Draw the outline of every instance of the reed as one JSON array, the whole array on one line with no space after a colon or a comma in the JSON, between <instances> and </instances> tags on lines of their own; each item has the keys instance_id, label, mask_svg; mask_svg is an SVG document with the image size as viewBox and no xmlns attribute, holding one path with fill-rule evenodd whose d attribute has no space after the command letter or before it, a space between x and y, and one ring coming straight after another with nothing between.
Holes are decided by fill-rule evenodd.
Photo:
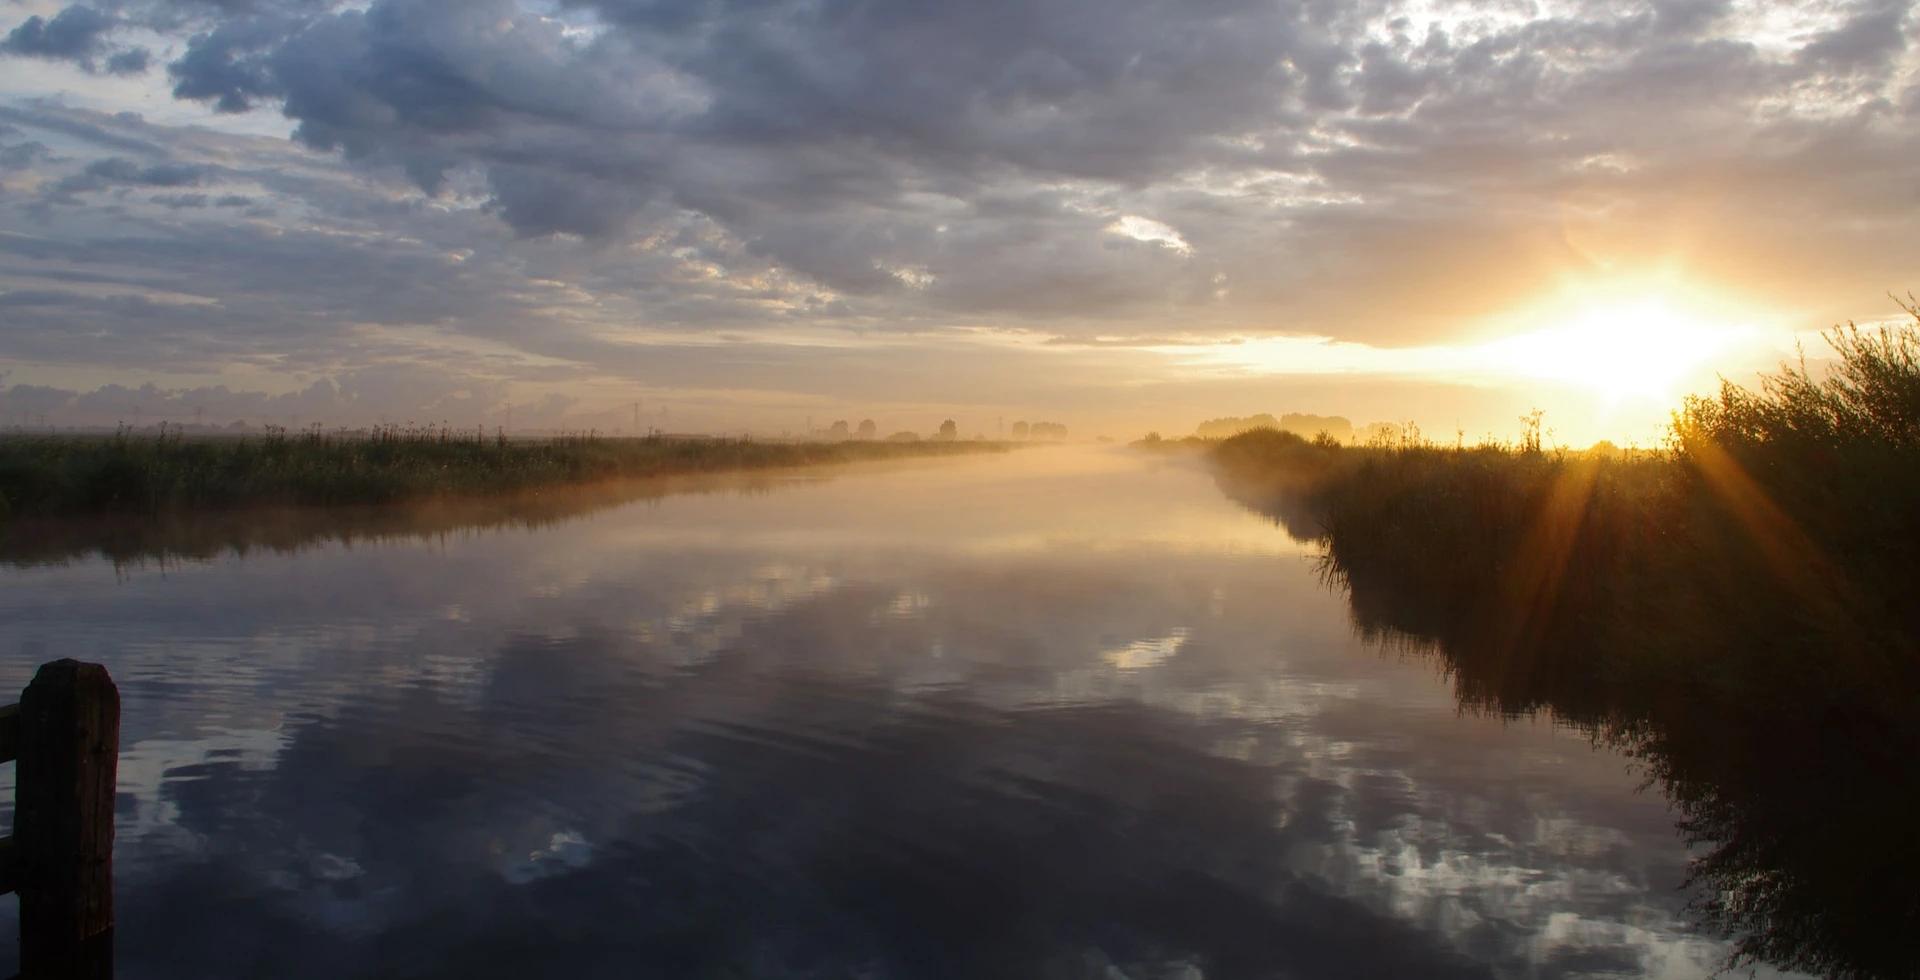
<instances>
[{"instance_id":1,"label":"reed","mask_svg":"<svg viewBox=\"0 0 1920 980\"><path fill-rule=\"evenodd\" d=\"M262 436L194 437L178 433L90 435L0 435L0 517L93 513L154 514L200 508L357 505L503 494L607 480L1006 450L1005 444L980 442L780 442L672 437L608 438L586 435L536 439L509 439L472 430L387 427L355 431L269 431Z\"/></svg>"},{"instance_id":2,"label":"reed","mask_svg":"<svg viewBox=\"0 0 1920 980\"><path fill-rule=\"evenodd\" d=\"M1225 489L1281 520L1300 537L1323 541L1330 571L1354 588L1357 601L1377 590L1407 595L1393 604L1406 619L1418 605L1434 607L1426 618L1456 620L1460 610L1528 608L1533 619L1608 634L1625 618L1725 615L1739 622L1773 620L1792 609L1790 641L1767 640L1763 646L1852 646L1868 630L1877 645L1911 652L1920 633L1920 604L1908 601L1920 542L1920 389L1920 311L1913 322L1875 332L1845 326L1828 334L1839 359L1824 375L1792 363L1751 389L1727 383L1716 396L1690 398L1674 415L1670 445L1658 451L1545 451L1536 441L1456 448L1411 441L1355 447L1263 429L1223 441L1211 453ZM1659 609L1643 607L1649 589L1665 593Z\"/></svg>"},{"instance_id":3,"label":"reed","mask_svg":"<svg viewBox=\"0 0 1920 980\"><path fill-rule=\"evenodd\" d=\"M1683 831L1701 850L1694 869L1700 915L1736 939L1737 958L1845 977L1912 976L1907 934L1920 915L1910 880L1920 849L1903 825L1920 806L1920 782L1908 774L1920 750L1920 603L1913 600L1920 541L1920 312L1907 305L1912 321L1883 331L1841 327L1827 335L1839 359L1823 373L1790 363L1752 388L1725 383L1715 396L1689 399L1674 415L1670 443L1660 451L1548 452L1533 438L1517 444L1443 449L1414 440L1351 448L1266 430L1225 440L1211 454L1223 489L1322 546L1325 575L1347 591L1357 628L1372 638L1434 652L1452 677L1463 707L1515 716L1546 711L1635 756L1675 804Z\"/></svg>"}]
</instances>

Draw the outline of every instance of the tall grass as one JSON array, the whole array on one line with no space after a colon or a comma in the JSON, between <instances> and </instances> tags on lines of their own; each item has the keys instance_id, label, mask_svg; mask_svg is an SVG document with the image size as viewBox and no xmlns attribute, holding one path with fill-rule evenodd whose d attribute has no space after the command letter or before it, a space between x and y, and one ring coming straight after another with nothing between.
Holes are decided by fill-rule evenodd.
<instances>
[{"instance_id":1,"label":"tall grass","mask_svg":"<svg viewBox=\"0 0 1920 980\"><path fill-rule=\"evenodd\" d=\"M0 566L30 567L98 557L124 568L204 560L227 554L288 554L335 543L350 547L387 541L441 540L503 528L542 529L628 504L682 495L769 494L789 480L814 482L833 478L831 470L792 472L770 469L684 474L636 480L616 480L480 496L430 498L396 504L181 509L157 514L84 514L33 518L0 525Z\"/></svg>"},{"instance_id":2,"label":"tall grass","mask_svg":"<svg viewBox=\"0 0 1920 980\"><path fill-rule=\"evenodd\" d=\"M1801 364L1787 365L1753 389L1727 383L1715 397L1691 397L1674 416L1671 445L1663 450L1604 454L1541 450L1537 442L1447 449L1417 442L1355 448L1264 429L1226 440L1212 454L1226 490L1284 521L1297 535L1323 541L1330 571L1354 588L1356 602L1391 592L1397 619L1422 618L1455 623L1474 609L1502 619L1521 608L1528 621L1502 643L1532 642L1528 629L1571 628L1638 644L1637 621L1712 611L1739 623L1791 616L1786 632L1759 637L1762 647L1804 651L1810 642L1885 678L1920 667L1920 606L1911 589L1920 564L1920 318L1885 331L1838 328L1827 336L1839 358L1820 376ZM1658 583L1663 595L1649 597L1647 583Z\"/></svg>"},{"instance_id":3,"label":"tall grass","mask_svg":"<svg viewBox=\"0 0 1920 980\"><path fill-rule=\"evenodd\" d=\"M0 438L0 517L86 513L156 514L194 508L376 504L509 493L601 480L1003 450L998 443L761 442L741 439L565 437L522 441L452 429L384 428L360 432L270 431L263 436L215 437L121 433L104 436L10 434Z\"/></svg>"},{"instance_id":4,"label":"tall grass","mask_svg":"<svg viewBox=\"0 0 1920 980\"><path fill-rule=\"evenodd\" d=\"M1735 937L1738 958L1846 977L1916 976L1909 938L1920 923L1920 841L1906 829L1920 801L1920 495L1920 311L1912 321L1883 331L1841 327L1828 335L1838 360L1823 373L1790 363L1752 388L1725 383L1715 396L1688 399L1674 416L1670 445L1660 451L1598 454L1543 451L1538 442L1457 449L1415 443L1346 448L1269 431L1227 439L1212 454L1224 489L1323 545L1325 573L1345 589L1362 632L1436 652L1466 707L1515 715L1547 710L1636 756L1676 805L1684 832L1702 849L1694 870L1700 916Z\"/></svg>"}]
</instances>

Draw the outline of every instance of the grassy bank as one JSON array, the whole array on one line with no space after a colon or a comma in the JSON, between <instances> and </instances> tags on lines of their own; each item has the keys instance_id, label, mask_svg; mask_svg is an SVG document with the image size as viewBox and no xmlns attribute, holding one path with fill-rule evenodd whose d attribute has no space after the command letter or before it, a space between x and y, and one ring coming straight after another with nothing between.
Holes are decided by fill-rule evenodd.
<instances>
[{"instance_id":1,"label":"grassy bank","mask_svg":"<svg viewBox=\"0 0 1920 980\"><path fill-rule=\"evenodd\" d=\"M1740 956L1835 977L1916 976L1907 937L1920 919L1910 879L1920 871L1920 847L1904 826L1920 803L1920 750L1920 330L1911 324L1885 333L1843 329L1830 335L1840 361L1823 376L1790 365L1752 389L1726 384L1716 396L1691 399L1675 413L1670 444L1660 451L1593 453L1544 451L1537 443L1452 449L1417 444L1353 448L1263 430L1224 441L1211 454L1225 490L1323 546L1326 574L1347 590L1356 625L1374 637L1437 654L1465 707L1517 716L1545 710L1630 753L1670 798L1700 856L1694 868L1700 914L1736 938Z\"/></svg>"},{"instance_id":2,"label":"grassy bank","mask_svg":"<svg viewBox=\"0 0 1920 980\"><path fill-rule=\"evenodd\" d=\"M1211 454L1228 491L1278 518L1297 535L1324 541L1329 571L1351 588L1361 622L1439 637L1463 627L1497 631L1473 639L1506 646L1550 642L1638 649L1679 645L1752 657L1765 650L1800 657L1814 649L1869 676L1909 678L1920 665L1920 603L1912 599L1920 553L1920 331L1912 325L1882 333L1843 329L1830 336L1841 358L1825 378L1789 367L1752 389L1727 384L1715 397L1690 399L1674 416L1672 444L1663 450L1597 453L1543 450L1538 444L1445 448L1421 444L1353 448L1262 429L1224 441ZM1695 637L1688 622L1768 624L1735 642L1721 628Z\"/></svg>"},{"instance_id":3,"label":"grassy bank","mask_svg":"<svg viewBox=\"0 0 1920 980\"><path fill-rule=\"evenodd\" d=\"M835 478L833 468L798 472L779 468L597 482L573 486L546 487L528 492L434 498L390 504L182 509L155 514L115 513L34 517L0 524L0 568L51 565L98 557L122 569L259 553L287 555L338 543L349 547L399 541L435 541L505 529L537 530L554 527L616 507L686 495L763 495L800 480L812 484Z\"/></svg>"},{"instance_id":4,"label":"grassy bank","mask_svg":"<svg viewBox=\"0 0 1920 980\"><path fill-rule=\"evenodd\" d=\"M974 442L787 442L659 437L628 439L581 437L530 440L504 439L448 430L385 430L355 433L309 433L235 437L27 435L0 435L0 518L84 514L155 514L203 508L358 505L507 494L607 480L998 451L1005 444Z\"/></svg>"}]
</instances>

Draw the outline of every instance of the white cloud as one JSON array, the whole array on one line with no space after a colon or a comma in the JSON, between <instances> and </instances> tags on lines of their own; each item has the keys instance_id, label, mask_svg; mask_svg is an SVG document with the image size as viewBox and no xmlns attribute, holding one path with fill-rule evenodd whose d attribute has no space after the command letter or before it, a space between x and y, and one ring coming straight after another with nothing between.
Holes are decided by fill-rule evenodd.
<instances>
[{"instance_id":1,"label":"white cloud","mask_svg":"<svg viewBox=\"0 0 1920 980\"><path fill-rule=\"evenodd\" d=\"M1139 241L1157 244L1184 255L1192 255L1193 249L1177 230L1165 223L1134 215L1124 215L1106 227L1106 231Z\"/></svg>"}]
</instances>

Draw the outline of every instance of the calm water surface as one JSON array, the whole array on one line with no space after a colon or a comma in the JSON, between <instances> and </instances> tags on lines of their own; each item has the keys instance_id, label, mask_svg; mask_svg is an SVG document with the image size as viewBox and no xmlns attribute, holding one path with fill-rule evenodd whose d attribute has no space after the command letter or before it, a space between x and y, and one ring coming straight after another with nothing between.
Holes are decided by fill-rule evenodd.
<instances>
[{"instance_id":1,"label":"calm water surface","mask_svg":"<svg viewBox=\"0 0 1920 980\"><path fill-rule=\"evenodd\" d=\"M108 664L124 696L117 859L118 949L124 977L1444 977L1707 976L1725 949L1685 927L1685 854L1665 803L1627 760L1551 723L1464 715L1432 661L1355 640L1343 598L1320 584L1307 548L1222 496L1199 466L1109 451L1064 450L777 479L752 491L643 500L542 527L479 530L184 561L110 562L94 556L0 570L0 689L18 690L39 662L67 655ZM12 897L0 909L0 963L17 955Z\"/></svg>"}]
</instances>

